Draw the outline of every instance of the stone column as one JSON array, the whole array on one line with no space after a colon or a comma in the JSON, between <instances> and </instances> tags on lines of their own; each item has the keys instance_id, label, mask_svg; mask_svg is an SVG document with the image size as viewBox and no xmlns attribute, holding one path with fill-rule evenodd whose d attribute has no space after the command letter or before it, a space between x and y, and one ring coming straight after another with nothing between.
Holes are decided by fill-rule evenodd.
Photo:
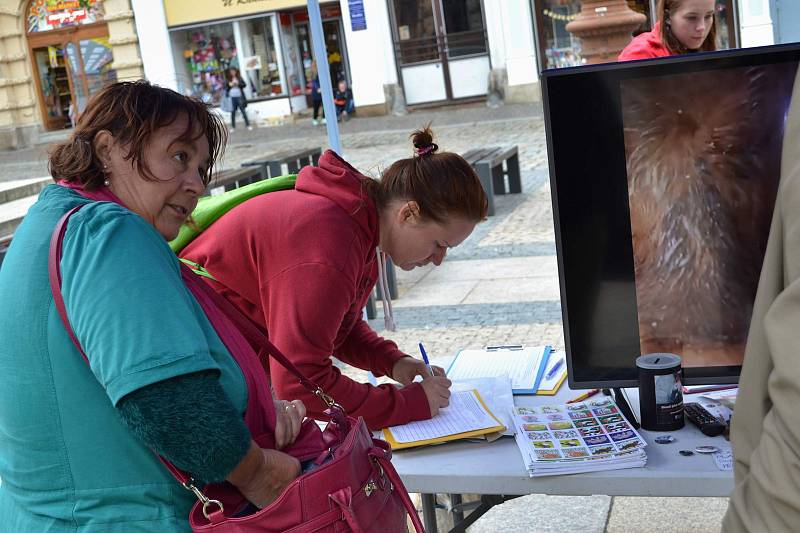
<instances>
[{"instance_id":1,"label":"stone column","mask_svg":"<svg viewBox=\"0 0 800 533\"><path fill-rule=\"evenodd\" d=\"M581 56L588 64L592 64L616 61L619 54L622 50L631 40L631 35L634 30L646 21L646 16L635 12L629 8L625 0L583 0L580 13L573 21L566 25L566 29L581 39Z\"/></svg>"},{"instance_id":2,"label":"stone column","mask_svg":"<svg viewBox=\"0 0 800 533\"><path fill-rule=\"evenodd\" d=\"M0 148L19 148L29 145L37 134L36 97L32 83L24 32L26 22L22 7L10 7L21 2L4 2L0 7Z\"/></svg>"},{"instance_id":3,"label":"stone column","mask_svg":"<svg viewBox=\"0 0 800 533\"><path fill-rule=\"evenodd\" d=\"M118 80L130 80L141 79L144 74L141 57L139 51L139 45L134 18L134 13L131 7L130 0L104 0L104 6L106 14L105 19L108 25L109 37L109 43L112 47L114 59L113 66L117 73Z\"/></svg>"}]
</instances>

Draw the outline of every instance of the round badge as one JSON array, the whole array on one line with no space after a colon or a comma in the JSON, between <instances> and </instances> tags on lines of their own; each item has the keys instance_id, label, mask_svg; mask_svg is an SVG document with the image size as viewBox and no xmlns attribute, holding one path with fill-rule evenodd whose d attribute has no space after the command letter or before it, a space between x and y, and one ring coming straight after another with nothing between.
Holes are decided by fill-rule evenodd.
<instances>
[{"instance_id":1,"label":"round badge","mask_svg":"<svg viewBox=\"0 0 800 533\"><path fill-rule=\"evenodd\" d=\"M719 448L715 446L710 445L706 445L704 446L700 446L696 447L694 451L698 453L706 454L710 454L715 453L719 451Z\"/></svg>"},{"instance_id":2,"label":"round badge","mask_svg":"<svg viewBox=\"0 0 800 533\"><path fill-rule=\"evenodd\" d=\"M659 444L667 444L671 443L675 441L675 437L674 437L670 435L661 435L654 438L655 442Z\"/></svg>"},{"instance_id":3,"label":"round badge","mask_svg":"<svg viewBox=\"0 0 800 533\"><path fill-rule=\"evenodd\" d=\"M683 456L690 456L694 455L694 452L690 450L680 450L679 453Z\"/></svg>"}]
</instances>

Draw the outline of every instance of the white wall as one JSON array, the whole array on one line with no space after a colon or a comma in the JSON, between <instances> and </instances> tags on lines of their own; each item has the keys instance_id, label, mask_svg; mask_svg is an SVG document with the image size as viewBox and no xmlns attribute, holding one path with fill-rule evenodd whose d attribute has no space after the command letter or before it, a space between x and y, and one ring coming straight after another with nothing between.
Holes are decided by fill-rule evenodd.
<instances>
[{"instance_id":1,"label":"white wall","mask_svg":"<svg viewBox=\"0 0 800 533\"><path fill-rule=\"evenodd\" d=\"M171 44L162 0L131 0L139 43L140 52L146 79L152 83L173 89L178 90L176 69L171 51Z\"/></svg>"},{"instance_id":2,"label":"white wall","mask_svg":"<svg viewBox=\"0 0 800 533\"><path fill-rule=\"evenodd\" d=\"M500 68L505 64L509 86L532 84L539 81L536 57L535 40L533 30L533 21L530 10L530 2L526 0L485 0L485 11L488 37L493 68Z\"/></svg>"},{"instance_id":3,"label":"white wall","mask_svg":"<svg viewBox=\"0 0 800 533\"><path fill-rule=\"evenodd\" d=\"M349 63L352 80L353 99L356 106L379 105L385 103L384 84L397 83L394 55L391 45L391 38L386 0L364 0L364 8L367 29L353 32L347 0L340 0Z\"/></svg>"},{"instance_id":4,"label":"white wall","mask_svg":"<svg viewBox=\"0 0 800 533\"><path fill-rule=\"evenodd\" d=\"M742 47L748 47L769 45L774 43L774 31L770 13L770 9L769 0L739 0L739 10L740 30Z\"/></svg>"},{"instance_id":5,"label":"white wall","mask_svg":"<svg viewBox=\"0 0 800 533\"><path fill-rule=\"evenodd\" d=\"M503 29L503 20L500 6L503 0L484 0L484 14L490 58L492 68L504 68L506 60L505 49L505 39Z\"/></svg>"}]
</instances>

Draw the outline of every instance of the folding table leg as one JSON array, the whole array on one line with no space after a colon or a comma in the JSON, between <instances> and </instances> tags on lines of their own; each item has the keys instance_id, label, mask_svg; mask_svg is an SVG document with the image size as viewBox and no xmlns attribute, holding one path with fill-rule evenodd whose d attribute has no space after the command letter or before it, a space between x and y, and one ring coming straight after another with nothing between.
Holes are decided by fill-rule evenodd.
<instances>
[{"instance_id":1,"label":"folding table leg","mask_svg":"<svg viewBox=\"0 0 800 533\"><path fill-rule=\"evenodd\" d=\"M521 179L518 153L516 153L506 161L509 189L509 193L521 193L522 191Z\"/></svg>"},{"instance_id":2,"label":"folding table leg","mask_svg":"<svg viewBox=\"0 0 800 533\"><path fill-rule=\"evenodd\" d=\"M438 533L435 510L436 500L436 494L421 494L423 509L423 522L426 533Z\"/></svg>"}]
</instances>

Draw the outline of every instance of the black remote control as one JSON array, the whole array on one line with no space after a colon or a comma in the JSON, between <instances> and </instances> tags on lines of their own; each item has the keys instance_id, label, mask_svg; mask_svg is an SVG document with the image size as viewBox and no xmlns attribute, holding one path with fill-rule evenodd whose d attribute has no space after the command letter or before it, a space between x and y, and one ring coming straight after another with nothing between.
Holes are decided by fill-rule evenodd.
<instances>
[{"instance_id":1,"label":"black remote control","mask_svg":"<svg viewBox=\"0 0 800 533\"><path fill-rule=\"evenodd\" d=\"M686 403L684 406L685 415L694 425L698 427L703 434L712 437L720 435L726 430L726 424L721 422L698 403Z\"/></svg>"}]
</instances>

